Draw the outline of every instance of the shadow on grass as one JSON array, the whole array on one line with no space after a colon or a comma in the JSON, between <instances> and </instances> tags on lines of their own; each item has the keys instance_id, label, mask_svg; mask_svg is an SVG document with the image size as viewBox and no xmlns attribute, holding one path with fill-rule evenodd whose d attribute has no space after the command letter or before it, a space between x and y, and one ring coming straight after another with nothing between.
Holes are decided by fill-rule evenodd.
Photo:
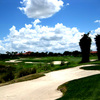
<instances>
[{"instance_id":1,"label":"shadow on grass","mask_svg":"<svg viewBox=\"0 0 100 100\"><path fill-rule=\"evenodd\" d=\"M90 70L100 70L100 65L96 65L94 66L82 67L79 69Z\"/></svg>"}]
</instances>

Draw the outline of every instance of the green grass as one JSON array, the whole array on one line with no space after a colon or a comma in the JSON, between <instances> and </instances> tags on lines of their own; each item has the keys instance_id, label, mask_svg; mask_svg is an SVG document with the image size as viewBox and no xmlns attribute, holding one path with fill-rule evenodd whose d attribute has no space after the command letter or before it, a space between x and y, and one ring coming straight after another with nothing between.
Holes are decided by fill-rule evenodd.
<instances>
[{"instance_id":1,"label":"green grass","mask_svg":"<svg viewBox=\"0 0 100 100\"><path fill-rule=\"evenodd\" d=\"M61 90L63 93L63 97L62 97L56 100L100 100L100 74L96 75L95 75L84 78L79 79L71 81L62 85L58 87L58 90Z\"/></svg>"},{"instance_id":2,"label":"green grass","mask_svg":"<svg viewBox=\"0 0 100 100\"><path fill-rule=\"evenodd\" d=\"M0 70L2 70L1 66L6 66L4 67L5 69L3 70L6 70L6 74L5 72L1 73L0 74L0 83L10 81L17 78L28 75L33 74L37 74L43 72L41 73L46 73L52 71L63 69L68 68L75 67L79 65L82 65L82 63L80 63L81 59L81 57L65 56L57 56L59 57L53 56L55 57L44 57L34 58L30 57L26 58L20 58L16 60L21 61L23 62L15 63L6 63L5 61L13 60L14 59L10 59L0 60ZM63 61L68 61L68 63L67 64L55 65L52 63L54 61L60 61L65 62ZM36 63L29 64L24 62L34 62ZM7 71L7 66L11 67L10 72L8 69ZM88 62L91 63L98 63L98 61L96 62ZM95 56L91 57L91 59L96 57L93 57ZM84 63L87 64L89 63ZM49 63L51 64L48 64Z\"/></svg>"},{"instance_id":3,"label":"green grass","mask_svg":"<svg viewBox=\"0 0 100 100\"><path fill-rule=\"evenodd\" d=\"M13 63L6 63L5 61L13 60L14 59L0 60L0 72L1 71L3 72L1 73L0 74L0 83L4 83L8 81L10 81L17 78L29 75L32 74L42 73L40 72L44 73L49 72L51 71L63 69L77 66L78 65L80 61L80 57L66 56L61 56L57 57L43 57L36 59L38 58L21 58L17 59L17 61L21 61L23 62ZM63 61L68 61L68 64L54 65L52 62L54 61L60 61L65 62ZM37 62L35 63L31 63L33 64L24 63L26 62ZM1 68L2 65L4 69L4 71L2 71L2 66ZM8 69L9 67L10 69L10 70ZM51 64L48 64L49 63Z\"/></svg>"},{"instance_id":4,"label":"green grass","mask_svg":"<svg viewBox=\"0 0 100 100\"><path fill-rule=\"evenodd\" d=\"M100 65L95 65L95 66L83 67L80 69L89 70L100 70Z\"/></svg>"}]
</instances>

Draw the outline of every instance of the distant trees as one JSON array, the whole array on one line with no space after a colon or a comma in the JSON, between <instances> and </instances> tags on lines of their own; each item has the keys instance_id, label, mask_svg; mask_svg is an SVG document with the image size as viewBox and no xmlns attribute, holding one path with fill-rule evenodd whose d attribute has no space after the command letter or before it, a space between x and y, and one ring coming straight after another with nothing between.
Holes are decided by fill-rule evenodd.
<instances>
[{"instance_id":1,"label":"distant trees","mask_svg":"<svg viewBox=\"0 0 100 100\"><path fill-rule=\"evenodd\" d=\"M98 60L100 60L100 35L96 35L95 39L96 43L97 49Z\"/></svg>"},{"instance_id":2,"label":"distant trees","mask_svg":"<svg viewBox=\"0 0 100 100\"><path fill-rule=\"evenodd\" d=\"M66 51L62 54L65 56L70 56L72 53L68 51Z\"/></svg>"},{"instance_id":3,"label":"distant trees","mask_svg":"<svg viewBox=\"0 0 100 100\"><path fill-rule=\"evenodd\" d=\"M82 55L82 62L89 62L89 58L90 50L91 42L91 38L89 36L90 32L88 32L88 33L83 35L83 36L80 40L79 44L81 49Z\"/></svg>"}]
</instances>

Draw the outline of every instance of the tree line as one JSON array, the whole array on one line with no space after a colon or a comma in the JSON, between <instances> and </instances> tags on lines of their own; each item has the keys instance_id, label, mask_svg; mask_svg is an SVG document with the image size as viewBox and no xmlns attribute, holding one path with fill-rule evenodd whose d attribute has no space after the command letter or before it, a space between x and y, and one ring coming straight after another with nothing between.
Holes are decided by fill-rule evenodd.
<instances>
[{"instance_id":1,"label":"tree line","mask_svg":"<svg viewBox=\"0 0 100 100\"><path fill-rule=\"evenodd\" d=\"M13 58L24 57L42 57L55 56L81 56L81 52L76 50L72 52L70 51L65 51L62 53L46 52L24 52L26 53L21 52L17 53L19 52L11 52L7 51L6 54L0 54L0 59L7 59L11 58L15 59Z\"/></svg>"}]
</instances>

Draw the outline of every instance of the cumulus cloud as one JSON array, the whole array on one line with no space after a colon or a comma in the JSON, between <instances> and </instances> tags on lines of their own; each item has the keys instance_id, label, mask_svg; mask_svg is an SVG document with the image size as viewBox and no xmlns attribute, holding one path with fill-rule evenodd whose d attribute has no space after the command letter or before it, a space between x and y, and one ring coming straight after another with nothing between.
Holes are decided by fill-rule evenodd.
<instances>
[{"instance_id":1,"label":"cumulus cloud","mask_svg":"<svg viewBox=\"0 0 100 100\"><path fill-rule=\"evenodd\" d=\"M25 13L28 17L29 18L46 18L50 17L62 9L60 8L63 7L64 2L61 0L24 0L20 2L22 5L22 7L19 7L20 10L24 12L24 15Z\"/></svg>"},{"instance_id":2,"label":"cumulus cloud","mask_svg":"<svg viewBox=\"0 0 100 100\"><path fill-rule=\"evenodd\" d=\"M97 28L95 31L96 34L100 34L100 28Z\"/></svg>"},{"instance_id":3,"label":"cumulus cloud","mask_svg":"<svg viewBox=\"0 0 100 100\"><path fill-rule=\"evenodd\" d=\"M96 23L100 23L100 20L95 20L97 21L93 21Z\"/></svg>"},{"instance_id":4,"label":"cumulus cloud","mask_svg":"<svg viewBox=\"0 0 100 100\"><path fill-rule=\"evenodd\" d=\"M18 30L17 30L15 26L12 26L9 31L10 31L9 35L6 37L5 37L3 41L0 41L0 50L5 52L9 50L10 51L32 51L37 52L35 51L42 52L48 51L51 52L60 52L69 51L80 50L79 43L79 41L84 33L85 32L79 32L79 30L75 27L70 28L65 26L61 23L57 23L54 27L44 26L37 24L41 22L38 18L37 20L36 20L30 24L25 24L25 26ZM95 42L94 37L95 39L95 35L100 34L100 28L97 28L97 29L93 31L90 35L90 36L92 39L92 44L91 48L92 50L96 50Z\"/></svg>"}]
</instances>

